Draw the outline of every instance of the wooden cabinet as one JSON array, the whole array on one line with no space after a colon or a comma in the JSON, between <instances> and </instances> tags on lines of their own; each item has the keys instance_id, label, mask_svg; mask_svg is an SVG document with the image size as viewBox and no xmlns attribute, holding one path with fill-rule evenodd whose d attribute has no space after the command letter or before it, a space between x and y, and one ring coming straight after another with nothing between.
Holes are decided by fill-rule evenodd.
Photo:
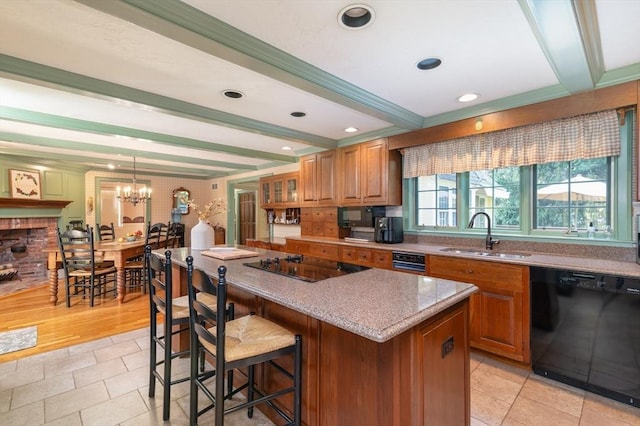
<instances>
[{"instance_id":1,"label":"wooden cabinet","mask_svg":"<svg viewBox=\"0 0 640 426\"><path fill-rule=\"evenodd\" d=\"M443 278L475 284L480 291L471 296L471 346L525 363L530 363L530 313L529 290L529 270L526 266L441 256L430 256L428 261L429 269L428 275Z\"/></svg>"},{"instance_id":2,"label":"wooden cabinet","mask_svg":"<svg viewBox=\"0 0 640 426\"><path fill-rule=\"evenodd\" d=\"M470 399L468 327L468 304L466 299L384 343L378 343L237 288L231 282L228 288L229 301L233 302L237 313L244 315L253 312L287 328L294 333L302 335L303 359L302 424L310 425L470 425ZM288 383L270 366L262 366L256 375L257 386L268 391L281 388ZM275 405L290 414L293 402L290 395L275 399ZM259 407L273 421L279 421L272 408L266 405ZM292 368L292 358L283 358L282 365L287 369ZM238 372L238 384L245 379L243 372ZM358 398L345 397L345 390Z\"/></svg>"},{"instance_id":3,"label":"wooden cabinet","mask_svg":"<svg viewBox=\"0 0 640 426\"><path fill-rule=\"evenodd\" d=\"M260 207L265 209L280 208L294 208L299 206L298 198L299 184L299 172L291 172L262 178L259 180L260 194Z\"/></svg>"},{"instance_id":4,"label":"wooden cabinet","mask_svg":"<svg viewBox=\"0 0 640 426\"><path fill-rule=\"evenodd\" d=\"M337 245L331 244L318 243L314 243L310 245L308 254L311 256L323 259L332 260L337 260L339 251Z\"/></svg>"},{"instance_id":5,"label":"wooden cabinet","mask_svg":"<svg viewBox=\"0 0 640 426\"><path fill-rule=\"evenodd\" d=\"M285 246L286 252L294 254L309 254L310 247L311 243L303 241L296 240L286 239L286 244Z\"/></svg>"},{"instance_id":6,"label":"wooden cabinet","mask_svg":"<svg viewBox=\"0 0 640 426\"><path fill-rule=\"evenodd\" d=\"M379 250L366 247L360 247L342 246L340 252L340 260L344 262L383 269L392 269L392 252L385 250Z\"/></svg>"},{"instance_id":7,"label":"wooden cabinet","mask_svg":"<svg viewBox=\"0 0 640 426\"><path fill-rule=\"evenodd\" d=\"M300 209L301 235L312 236L319 236L340 238L344 238L342 231L337 223L337 207L304 207Z\"/></svg>"},{"instance_id":8,"label":"wooden cabinet","mask_svg":"<svg viewBox=\"0 0 640 426\"><path fill-rule=\"evenodd\" d=\"M356 205L400 205L402 201L401 180L401 157L398 151L389 151L386 137L369 142L338 149L339 163L339 204L343 206Z\"/></svg>"},{"instance_id":9,"label":"wooden cabinet","mask_svg":"<svg viewBox=\"0 0 640 426\"><path fill-rule=\"evenodd\" d=\"M337 167L336 156L336 150L330 150L301 157L300 162L300 195L299 197L301 206L336 206L337 202L336 179Z\"/></svg>"}]
</instances>

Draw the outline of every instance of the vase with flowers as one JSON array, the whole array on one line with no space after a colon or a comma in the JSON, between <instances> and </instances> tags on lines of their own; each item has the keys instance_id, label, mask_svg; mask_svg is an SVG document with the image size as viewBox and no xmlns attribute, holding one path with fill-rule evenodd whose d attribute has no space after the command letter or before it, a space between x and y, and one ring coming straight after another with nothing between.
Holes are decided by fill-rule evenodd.
<instances>
[{"instance_id":1,"label":"vase with flowers","mask_svg":"<svg viewBox=\"0 0 640 426\"><path fill-rule=\"evenodd\" d=\"M210 217L220 214L227 210L226 204L223 200L219 199L218 200L210 201L201 208L194 200L189 200L187 205L197 213L199 222L191 230L191 250L205 250L211 247L214 243L214 230L213 226L209 221Z\"/></svg>"}]
</instances>

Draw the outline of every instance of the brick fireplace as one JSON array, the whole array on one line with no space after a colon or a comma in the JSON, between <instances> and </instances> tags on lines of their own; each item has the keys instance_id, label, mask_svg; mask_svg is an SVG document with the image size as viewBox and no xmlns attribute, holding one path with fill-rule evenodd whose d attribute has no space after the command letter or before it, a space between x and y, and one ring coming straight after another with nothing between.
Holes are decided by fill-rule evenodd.
<instances>
[{"instance_id":1,"label":"brick fireplace","mask_svg":"<svg viewBox=\"0 0 640 426\"><path fill-rule=\"evenodd\" d=\"M45 282L47 278L47 255L42 251L46 246L56 244L57 217L45 217L43 218L0 218L0 264L12 264L19 274L10 281L0 281L0 285L20 280L21 287L27 287L31 284ZM12 251L11 248L17 249L22 246L26 248L25 252Z\"/></svg>"},{"instance_id":2,"label":"brick fireplace","mask_svg":"<svg viewBox=\"0 0 640 426\"><path fill-rule=\"evenodd\" d=\"M47 247L56 247L58 219L63 208L67 206L72 201L58 200L43 200L12 198L0 198L0 212L5 213L4 217L0 217L0 264L11 264L18 272L9 280L0 280L0 295L9 293L13 291L31 287L35 284L43 283L48 280L47 265L47 255L42 251ZM8 216L8 212L15 212L14 217Z\"/></svg>"}]
</instances>

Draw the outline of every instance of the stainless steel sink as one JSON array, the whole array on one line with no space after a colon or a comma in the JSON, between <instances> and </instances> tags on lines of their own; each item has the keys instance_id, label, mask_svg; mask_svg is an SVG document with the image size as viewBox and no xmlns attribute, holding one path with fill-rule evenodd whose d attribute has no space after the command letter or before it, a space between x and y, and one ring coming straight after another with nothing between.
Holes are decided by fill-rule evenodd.
<instances>
[{"instance_id":1,"label":"stainless steel sink","mask_svg":"<svg viewBox=\"0 0 640 426\"><path fill-rule=\"evenodd\" d=\"M473 255L481 257L488 257L510 259L519 259L526 258L530 254L516 253L503 253L483 251L472 249L450 247L448 248L441 249L442 252L446 252L460 254Z\"/></svg>"}]
</instances>

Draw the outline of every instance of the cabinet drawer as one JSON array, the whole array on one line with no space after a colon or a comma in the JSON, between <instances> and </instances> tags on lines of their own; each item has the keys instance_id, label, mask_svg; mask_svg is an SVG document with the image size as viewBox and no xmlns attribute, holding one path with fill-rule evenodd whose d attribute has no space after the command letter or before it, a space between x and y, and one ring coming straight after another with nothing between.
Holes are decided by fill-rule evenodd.
<instances>
[{"instance_id":1,"label":"cabinet drawer","mask_svg":"<svg viewBox=\"0 0 640 426\"><path fill-rule=\"evenodd\" d=\"M306 242L296 241L287 240L286 246L286 251L293 254L305 254L303 255L309 254L310 248L310 244Z\"/></svg>"},{"instance_id":2,"label":"cabinet drawer","mask_svg":"<svg viewBox=\"0 0 640 426\"><path fill-rule=\"evenodd\" d=\"M324 236L329 237L339 237L339 228L337 224L338 223L333 223L325 222L324 225Z\"/></svg>"},{"instance_id":3,"label":"cabinet drawer","mask_svg":"<svg viewBox=\"0 0 640 426\"><path fill-rule=\"evenodd\" d=\"M319 208L312 208L312 221L315 222L324 222L325 220L325 210L322 208L317 207Z\"/></svg>"},{"instance_id":4,"label":"cabinet drawer","mask_svg":"<svg viewBox=\"0 0 640 426\"><path fill-rule=\"evenodd\" d=\"M517 265L506 264L486 261L463 259L451 257L430 256L428 264L429 266L429 275L480 285L485 284L489 284L493 288L502 288L510 290L523 291L523 280L525 267Z\"/></svg>"},{"instance_id":5,"label":"cabinet drawer","mask_svg":"<svg viewBox=\"0 0 640 426\"><path fill-rule=\"evenodd\" d=\"M338 259L338 245L322 244L315 243L310 246L310 255L321 258L325 259L334 260Z\"/></svg>"},{"instance_id":6,"label":"cabinet drawer","mask_svg":"<svg viewBox=\"0 0 640 426\"><path fill-rule=\"evenodd\" d=\"M300 226L301 228L301 235L313 235L313 223L311 222L301 222Z\"/></svg>"},{"instance_id":7,"label":"cabinet drawer","mask_svg":"<svg viewBox=\"0 0 640 426\"><path fill-rule=\"evenodd\" d=\"M325 229L324 222L312 222L312 235L315 236L324 236Z\"/></svg>"},{"instance_id":8,"label":"cabinet drawer","mask_svg":"<svg viewBox=\"0 0 640 426\"><path fill-rule=\"evenodd\" d=\"M300 215L301 221L302 223L307 222L312 222L313 214L313 209L308 207L306 208L301 208L300 211Z\"/></svg>"},{"instance_id":9,"label":"cabinet drawer","mask_svg":"<svg viewBox=\"0 0 640 426\"><path fill-rule=\"evenodd\" d=\"M340 250L340 260L344 262L355 264L357 259L357 250L356 248L346 247L342 247Z\"/></svg>"},{"instance_id":10,"label":"cabinet drawer","mask_svg":"<svg viewBox=\"0 0 640 426\"><path fill-rule=\"evenodd\" d=\"M392 269L392 252L385 250L372 250L372 266L383 269Z\"/></svg>"}]
</instances>

